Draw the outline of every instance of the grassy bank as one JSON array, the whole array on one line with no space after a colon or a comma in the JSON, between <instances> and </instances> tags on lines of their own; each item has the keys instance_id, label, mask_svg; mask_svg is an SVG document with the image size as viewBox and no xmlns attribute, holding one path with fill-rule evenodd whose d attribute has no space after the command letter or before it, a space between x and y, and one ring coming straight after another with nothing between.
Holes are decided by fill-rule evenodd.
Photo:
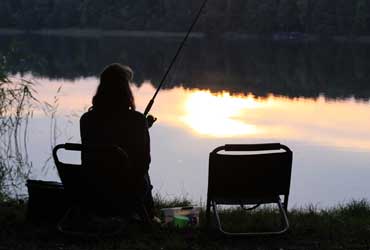
<instances>
[{"instance_id":1,"label":"grassy bank","mask_svg":"<svg viewBox=\"0 0 370 250\"><path fill-rule=\"evenodd\" d=\"M291 225L290 231L283 236L266 238L234 239L223 238L215 232L207 231L204 224L204 213L201 214L201 224L199 228L193 229L178 229L170 227L163 227L155 226L151 229L143 229L139 224L132 224L121 231L118 235L107 237L98 237L88 238L64 236L57 232L54 225L50 225L30 223L26 219L26 203L14 201L0 203L0 250L7 249L69 249L73 250L94 249L214 249L370 249L370 203L366 201L355 201L328 209L320 210L312 206L298 209L291 209L289 217ZM279 224L275 221L276 210L269 208L261 208L251 214L254 216L242 216L241 209L229 209L222 212L226 226L230 230L243 230L254 229L261 230L275 227ZM156 208L190 204L185 200L165 201L159 200Z\"/></svg>"}]
</instances>

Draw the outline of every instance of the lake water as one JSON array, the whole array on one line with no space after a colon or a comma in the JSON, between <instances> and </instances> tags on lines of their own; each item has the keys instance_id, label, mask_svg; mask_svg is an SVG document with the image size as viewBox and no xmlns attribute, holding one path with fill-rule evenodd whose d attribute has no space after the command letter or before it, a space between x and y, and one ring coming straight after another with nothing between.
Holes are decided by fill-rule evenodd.
<instances>
[{"instance_id":1,"label":"lake water","mask_svg":"<svg viewBox=\"0 0 370 250\"><path fill-rule=\"evenodd\" d=\"M290 205L295 206L313 204L323 207L355 199L370 198L370 74L370 45L289 43L280 43L245 41L216 41L194 38L189 42L164 88L159 94L151 113L159 119L150 130L152 159L150 173L155 191L167 198L184 196L196 202L204 202L206 198L208 163L208 153L219 145L234 143L253 143L280 142L290 147L294 153ZM140 38L126 37L90 38L54 36L0 36L0 52L7 55L10 71L17 79L21 77L35 81L36 97L42 102L35 106L34 114L28 125L27 150L29 160L33 165L30 177L38 179L59 180L56 171L50 158L52 145L68 142L80 142L79 131L79 117L89 107L98 82L98 74L105 65L115 62L131 65L136 73L135 81L132 85L138 110L143 111L154 92L160 78L179 43L179 39ZM57 108L54 116L45 111L46 103ZM65 160L78 161L78 155L62 155Z\"/></svg>"}]
</instances>

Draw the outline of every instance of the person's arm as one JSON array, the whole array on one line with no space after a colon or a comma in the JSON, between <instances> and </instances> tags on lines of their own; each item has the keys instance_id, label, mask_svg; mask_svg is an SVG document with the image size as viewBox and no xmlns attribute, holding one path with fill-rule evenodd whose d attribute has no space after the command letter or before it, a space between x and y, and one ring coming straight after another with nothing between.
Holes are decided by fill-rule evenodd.
<instances>
[{"instance_id":1,"label":"person's arm","mask_svg":"<svg viewBox=\"0 0 370 250\"><path fill-rule=\"evenodd\" d=\"M144 152L146 164L147 164L147 172L149 169L149 165L151 161L150 148L150 137L148 124L146 119L144 119L144 136L145 152Z\"/></svg>"},{"instance_id":2,"label":"person's arm","mask_svg":"<svg viewBox=\"0 0 370 250\"><path fill-rule=\"evenodd\" d=\"M82 115L80 119L80 131L81 143L84 144L86 140L87 133L86 130L87 130L86 123L86 113Z\"/></svg>"},{"instance_id":3,"label":"person's arm","mask_svg":"<svg viewBox=\"0 0 370 250\"><path fill-rule=\"evenodd\" d=\"M150 138L149 131L146 119L143 115L140 115L140 119L138 119L138 121L135 131L136 129L136 145L135 166L135 171L138 176L143 176L147 173L149 169L149 165L151 161L150 150Z\"/></svg>"},{"instance_id":4,"label":"person's arm","mask_svg":"<svg viewBox=\"0 0 370 250\"><path fill-rule=\"evenodd\" d=\"M80 121L80 130L81 144L87 144L88 131L87 113L85 113L81 116ZM86 161L86 154L83 150L81 153L81 161L84 165Z\"/></svg>"}]
</instances>

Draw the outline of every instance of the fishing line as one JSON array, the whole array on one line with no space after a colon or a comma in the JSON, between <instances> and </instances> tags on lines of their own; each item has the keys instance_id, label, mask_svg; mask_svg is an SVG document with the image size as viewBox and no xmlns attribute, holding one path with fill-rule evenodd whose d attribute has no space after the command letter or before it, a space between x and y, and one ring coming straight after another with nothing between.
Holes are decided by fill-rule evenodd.
<instances>
[{"instance_id":1,"label":"fishing line","mask_svg":"<svg viewBox=\"0 0 370 250\"><path fill-rule=\"evenodd\" d=\"M151 109L154 103L154 101L157 95L165 81L168 75L176 61L186 42L188 38L199 18L208 0L204 0L195 18L186 34L179 47L169 66L166 71L162 78L158 87L152 98L149 102L145 109L144 114L146 117L147 115Z\"/></svg>"},{"instance_id":2,"label":"fishing line","mask_svg":"<svg viewBox=\"0 0 370 250\"><path fill-rule=\"evenodd\" d=\"M185 58L184 54L180 54L178 58L176 63L175 63L173 67L172 72L168 77L167 84L170 83L172 83L176 85L178 84L182 84L182 83L178 76L179 76L179 69L183 68L183 67L185 63ZM181 78L181 75L180 76Z\"/></svg>"}]
</instances>

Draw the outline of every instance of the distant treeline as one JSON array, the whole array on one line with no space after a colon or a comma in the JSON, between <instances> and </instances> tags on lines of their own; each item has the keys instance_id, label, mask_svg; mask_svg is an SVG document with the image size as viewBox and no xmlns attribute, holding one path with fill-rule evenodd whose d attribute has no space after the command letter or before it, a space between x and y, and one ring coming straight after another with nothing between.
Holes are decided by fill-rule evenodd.
<instances>
[{"instance_id":1,"label":"distant treeline","mask_svg":"<svg viewBox=\"0 0 370 250\"><path fill-rule=\"evenodd\" d=\"M142 30L185 31L203 1L197 0L73 0L0 0L0 28L35 29L76 28L94 28L109 29ZM211 0L196 28L200 31L213 33L234 32L242 32L258 34L267 34L283 32L300 32L309 34L328 35L370 35L370 0Z\"/></svg>"},{"instance_id":2,"label":"distant treeline","mask_svg":"<svg viewBox=\"0 0 370 250\"><path fill-rule=\"evenodd\" d=\"M353 97L360 100L370 100L370 45L366 44L361 45L330 43L285 43L253 41L235 41L196 39L191 39L179 58L164 87L171 88L181 85L187 88L211 89L213 91L227 90L232 92L247 93L251 92L259 96L265 96L271 93L291 97L307 97L316 98L322 94L330 98L348 98ZM103 68L109 63L116 62L130 65L135 70L135 80L139 85L145 80L151 80L154 85L158 84L175 51L178 47L179 41L172 39L132 38L80 38L52 36L48 37L34 35L30 36L0 36L0 56L6 56L7 66L7 71L14 74L31 72L36 76L52 78L75 79L82 77L98 76Z\"/></svg>"}]
</instances>

